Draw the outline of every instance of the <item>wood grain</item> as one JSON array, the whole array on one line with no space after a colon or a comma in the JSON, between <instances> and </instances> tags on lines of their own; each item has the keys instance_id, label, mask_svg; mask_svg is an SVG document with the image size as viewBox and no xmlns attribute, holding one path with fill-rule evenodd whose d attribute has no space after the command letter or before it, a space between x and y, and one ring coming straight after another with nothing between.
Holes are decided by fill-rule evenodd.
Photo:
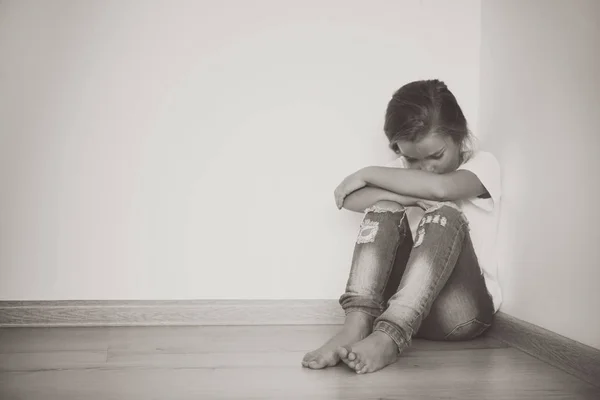
<instances>
[{"instance_id":1,"label":"wood grain","mask_svg":"<svg viewBox=\"0 0 600 400\"><path fill-rule=\"evenodd\" d=\"M265 352L282 351L287 352L308 351L320 346L326 340L339 331L341 325L299 326L230 326L225 329L220 326L194 327L123 327L109 328L108 343L108 349L109 353L120 352L152 352L185 353L228 352ZM409 351L438 351L462 349L505 348L509 345L490 337L482 336L473 341L453 342L432 341L415 339Z\"/></svg>"},{"instance_id":2,"label":"wood grain","mask_svg":"<svg viewBox=\"0 0 600 400\"><path fill-rule=\"evenodd\" d=\"M91 329L86 327L46 328L20 328L0 329L0 353L38 352L55 351L106 351L108 347L109 328L97 328Z\"/></svg>"},{"instance_id":3,"label":"wood grain","mask_svg":"<svg viewBox=\"0 0 600 400\"><path fill-rule=\"evenodd\" d=\"M96 368L105 364L108 356L106 350L102 351L65 351L43 352L0 353L0 371L29 371L52 370L77 369Z\"/></svg>"},{"instance_id":4,"label":"wood grain","mask_svg":"<svg viewBox=\"0 0 600 400\"><path fill-rule=\"evenodd\" d=\"M208 334L210 326L236 325L241 331L229 331L237 338L235 351L244 352L261 342L252 337L253 333L244 334L244 329L249 332L259 332L249 327L263 325L257 329L270 329L274 332L281 330L276 325L323 325L342 324L344 315L337 300L174 300L168 301L6 301L0 302L0 326L8 327L55 326L91 327L96 326L110 327L119 326L151 326L162 327L199 326L206 329L204 333ZM600 351L499 312L490 331L490 335L594 385L600 387ZM113 360L119 359L119 346L139 346L143 346L145 336L151 338L156 336L149 327L138 331L133 330L123 335L139 335L137 345L113 332L104 339L111 342L105 349ZM203 343L184 335L173 342L167 329L161 333L168 336L157 347L164 346L166 342L179 344L180 352L209 351L208 347L226 339L213 337L209 342ZM298 343L285 341L275 334L272 339L279 343L281 351L302 351ZM90 351L102 351L102 349L86 348L84 339L71 333L72 340L82 346L77 350ZM305 328L297 328L296 337L312 334ZM40 346L26 341L19 346ZM0 336L0 352L5 341ZM13 346L18 346L18 339L11 341ZM313 347L319 341L313 337ZM59 340L50 336L47 340ZM99 337L96 344L102 341Z\"/></svg>"},{"instance_id":5,"label":"wood grain","mask_svg":"<svg viewBox=\"0 0 600 400\"><path fill-rule=\"evenodd\" d=\"M41 326L120 326L203 325L254 325L309 324L343 324L344 315L337 300L189 300L155 301L138 300L138 301L0 301L0 327Z\"/></svg>"},{"instance_id":6,"label":"wood grain","mask_svg":"<svg viewBox=\"0 0 600 400\"><path fill-rule=\"evenodd\" d=\"M360 376L351 371L343 364L336 367L318 371L302 368L300 362L304 352L320 345L341 327L328 325L312 326L291 325L284 326L136 327L98 328L0 329L5 354L0 351L0 398L5 399L177 399L383 399L407 398L412 399L577 399L588 400L600 398L600 390L568 374L487 335L467 342L438 342L416 339L396 363L376 373ZM106 346L106 353L84 349L89 348L101 349ZM37 343L29 352L27 343Z\"/></svg>"}]
</instances>

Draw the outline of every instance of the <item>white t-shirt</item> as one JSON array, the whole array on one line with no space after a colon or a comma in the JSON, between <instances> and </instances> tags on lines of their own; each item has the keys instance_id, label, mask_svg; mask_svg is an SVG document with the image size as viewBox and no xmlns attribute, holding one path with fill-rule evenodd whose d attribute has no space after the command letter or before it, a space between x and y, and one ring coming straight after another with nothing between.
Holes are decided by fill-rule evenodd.
<instances>
[{"instance_id":1,"label":"white t-shirt","mask_svg":"<svg viewBox=\"0 0 600 400\"><path fill-rule=\"evenodd\" d=\"M501 172L499 164L493 154L483 151L476 151L470 159L459 167L458 170L469 170L475 174L490 194L490 198L472 198L453 202L462 210L469 223L471 238L487 288L493 300L495 313L502 303L502 295L497 276L497 268L498 260L496 243L500 212L501 182ZM414 238L420 221L425 211L418 207L409 207L406 212L409 224ZM402 156L385 165L387 167L407 168L407 164Z\"/></svg>"}]
</instances>

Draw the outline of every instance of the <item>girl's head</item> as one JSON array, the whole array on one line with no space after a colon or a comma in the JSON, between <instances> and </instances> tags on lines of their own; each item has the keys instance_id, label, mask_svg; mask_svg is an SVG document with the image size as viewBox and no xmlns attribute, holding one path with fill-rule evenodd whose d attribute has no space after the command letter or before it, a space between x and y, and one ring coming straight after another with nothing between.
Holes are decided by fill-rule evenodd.
<instances>
[{"instance_id":1,"label":"girl's head","mask_svg":"<svg viewBox=\"0 0 600 400\"><path fill-rule=\"evenodd\" d=\"M443 82L438 80L425 80L408 83L395 92L387 107L384 127L384 131L390 143L390 148L397 154L404 156L411 169L418 169L441 174L455 170L470 157L470 146L471 138L464 115L454 96Z\"/></svg>"}]
</instances>

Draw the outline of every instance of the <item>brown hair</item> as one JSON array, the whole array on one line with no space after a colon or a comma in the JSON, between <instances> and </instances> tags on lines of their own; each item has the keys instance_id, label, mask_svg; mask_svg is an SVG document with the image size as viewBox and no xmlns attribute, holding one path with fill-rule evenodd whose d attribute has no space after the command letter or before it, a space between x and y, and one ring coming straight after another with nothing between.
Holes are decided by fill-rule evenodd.
<instances>
[{"instance_id":1,"label":"brown hair","mask_svg":"<svg viewBox=\"0 0 600 400\"><path fill-rule=\"evenodd\" d=\"M430 133L450 136L455 143L461 148L461 162L466 161L471 155L473 138L469 131L465 117L455 97L444 82L436 79L416 81L406 84L396 91L388 104L385 117L384 131L390 143L389 147L397 154L399 154L398 141L418 141Z\"/></svg>"}]
</instances>

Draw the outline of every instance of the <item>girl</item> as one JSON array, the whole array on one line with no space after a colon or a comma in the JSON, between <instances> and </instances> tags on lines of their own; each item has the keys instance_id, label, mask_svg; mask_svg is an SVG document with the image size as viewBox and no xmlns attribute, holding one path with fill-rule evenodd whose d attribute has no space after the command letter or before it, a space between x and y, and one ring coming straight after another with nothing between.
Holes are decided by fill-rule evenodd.
<instances>
[{"instance_id":1,"label":"girl","mask_svg":"<svg viewBox=\"0 0 600 400\"><path fill-rule=\"evenodd\" d=\"M320 348L305 355L302 366L315 369L336 365L341 360L358 373L373 372L395 362L414 337L432 340L468 340L477 337L490 327L502 300L497 280L495 246L501 188L500 168L493 154L473 149L465 118L454 96L443 82L436 80L410 82L395 92L387 107L384 128L390 147L399 157L385 167L366 167L345 178L335 191L337 207L364 213L355 246L346 290L339 300L346 316L342 330Z\"/></svg>"}]
</instances>

